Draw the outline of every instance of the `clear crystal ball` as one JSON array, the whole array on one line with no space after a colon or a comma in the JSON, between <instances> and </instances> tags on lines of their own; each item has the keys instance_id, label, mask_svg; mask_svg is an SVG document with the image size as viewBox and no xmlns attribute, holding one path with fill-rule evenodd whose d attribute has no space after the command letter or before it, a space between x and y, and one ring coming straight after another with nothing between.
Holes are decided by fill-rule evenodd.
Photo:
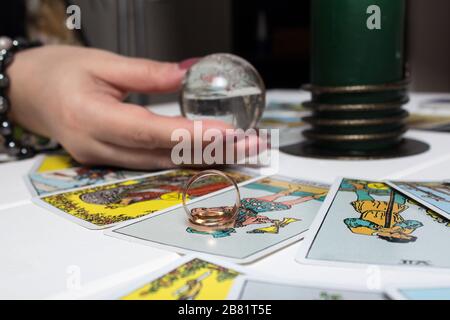
<instances>
[{"instance_id":1,"label":"clear crystal ball","mask_svg":"<svg viewBox=\"0 0 450 320\"><path fill-rule=\"evenodd\" d=\"M230 54L212 54L201 59L188 70L183 85L180 101L181 111L184 116L193 120L214 119L223 121L232 125L236 128L246 129L255 127L262 116L265 106L265 85L257 70L247 61L237 56Z\"/></svg>"}]
</instances>

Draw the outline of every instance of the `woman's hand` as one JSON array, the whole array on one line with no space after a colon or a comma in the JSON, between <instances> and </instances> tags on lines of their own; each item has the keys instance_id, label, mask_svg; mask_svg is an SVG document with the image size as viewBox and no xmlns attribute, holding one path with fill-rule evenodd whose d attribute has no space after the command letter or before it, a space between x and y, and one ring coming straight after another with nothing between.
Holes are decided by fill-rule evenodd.
<instances>
[{"instance_id":1,"label":"woman's hand","mask_svg":"<svg viewBox=\"0 0 450 320\"><path fill-rule=\"evenodd\" d=\"M186 128L193 134L193 122L181 117L167 117L156 115L139 106L122 102L125 96L130 92L157 93L172 92L178 90L186 70L178 64L157 62L148 60L127 58L99 50L65 46L47 46L21 52L16 55L14 62L8 70L11 81L10 96L12 108L11 114L13 121L35 133L56 139L78 162L88 165L108 165L139 169L156 169L174 167L170 157L171 147L175 144L171 140L171 133L178 128ZM220 121L203 121L203 130L214 127L223 130L230 127Z\"/></svg>"}]
</instances>

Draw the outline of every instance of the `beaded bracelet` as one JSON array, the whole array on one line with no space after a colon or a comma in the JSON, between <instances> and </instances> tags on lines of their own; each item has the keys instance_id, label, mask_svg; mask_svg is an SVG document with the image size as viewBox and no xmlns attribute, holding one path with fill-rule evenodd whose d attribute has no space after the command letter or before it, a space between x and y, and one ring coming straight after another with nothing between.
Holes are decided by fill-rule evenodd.
<instances>
[{"instance_id":1,"label":"beaded bracelet","mask_svg":"<svg viewBox=\"0 0 450 320\"><path fill-rule=\"evenodd\" d=\"M17 39L13 40L7 37L0 37L0 134L4 139L4 144L8 155L21 159L32 157L35 153L34 147L29 146L25 147L19 142L14 140L14 125L8 120L7 115L11 107L7 94L10 84L10 80L6 73L8 66L10 66L14 59L14 55L19 51L39 46L41 45L41 43L35 42L29 42L23 39Z\"/></svg>"}]
</instances>

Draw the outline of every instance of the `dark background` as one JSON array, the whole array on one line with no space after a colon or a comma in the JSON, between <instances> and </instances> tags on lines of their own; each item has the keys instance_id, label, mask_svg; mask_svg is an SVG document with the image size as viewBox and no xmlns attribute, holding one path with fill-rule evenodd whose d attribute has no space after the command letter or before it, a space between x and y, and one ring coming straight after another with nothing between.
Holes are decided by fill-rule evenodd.
<instances>
[{"instance_id":1,"label":"dark background","mask_svg":"<svg viewBox=\"0 0 450 320\"><path fill-rule=\"evenodd\" d=\"M252 62L262 75L268 87L285 88L295 88L309 81L309 43L310 1L290 1L286 0L266 1L244 1L234 0L232 8L232 44L234 53L243 57Z\"/></svg>"},{"instance_id":2,"label":"dark background","mask_svg":"<svg viewBox=\"0 0 450 320\"><path fill-rule=\"evenodd\" d=\"M5 0L0 5L0 34L1 36L5 35L11 37L21 37L25 36L25 26L24 22L26 13L25 8L25 2L22 0L10 1L12 0Z\"/></svg>"},{"instance_id":3,"label":"dark background","mask_svg":"<svg viewBox=\"0 0 450 320\"><path fill-rule=\"evenodd\" d=\"M289 1L285 0L263 1L244 1L234 0L232 14L233 38L233 51L251 61L262 74L268 86L277 88L284 87L294 88L308 82L309 74L309 20L310 1ZM450 92L450 0L407 0L408 9L407 16L407 54L412 75L412 88L416 91ZM258 35L257 29L258 20L265 16L267 23L267 37L262 40Z\"/></svg>"},{"instance_id":4,"label":"dark background","mask_svg":"<svg viewBox=\"0 0 450 320\"><path fill-rule=\"evenodd\" d=\"M214 52L232 52L250 61L261 73L268 88L297 88L309 81L309 23L310 1L272 0L136 0L134 1L147 1L148 9L144 38L137 42L140 47L143 43L145 53L137 53L132 50L125 51L108 38L117 36L108 31L114 29L101 15L102 10L94 10L113 4L117 0L73 0L81 5L83 14L83 29L97 36L90 42L95 46L129 55L137 55L155 59L176 61L192 56L200 56ZM408 24L407 53L412 76L412 90L419 91L450 92L450 0L408 0ZM23 0L3 0L0 5L0 35L19 36L25 34L24 22L25 12Z\"/></svg>"}]
</instances>

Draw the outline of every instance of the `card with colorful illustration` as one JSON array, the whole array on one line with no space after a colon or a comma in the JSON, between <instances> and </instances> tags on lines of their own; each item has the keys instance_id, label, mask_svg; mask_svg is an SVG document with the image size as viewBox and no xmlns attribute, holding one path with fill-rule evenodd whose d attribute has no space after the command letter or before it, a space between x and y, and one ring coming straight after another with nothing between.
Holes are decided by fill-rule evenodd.
<instances>
[{"instance_id":1,"label":"card with colorful illustration","mask_svg":"<svg viewBox=\"0 0 450 320\"><path fill-rule=\"evenodd\" d=\"M292 281L272 280L262 277L248 276L246 275L238 279L229 298L237 300L253 300L257 301L264 300L386 300L387 298L385 294L379 291L366 291L355 288L332 286L328 286L311 283L297 283Z\"/></svg>"},{"instance_id":2,"label":"card with colorful illustration","mask_svg":"<svg viewBox=\"0 0 450 320\"><path fill-rule=\"evenodd\" d=\"M387 287L387 293L390 298L397 300L450 300L450 279L448 276L446 280L442 282L433 286L429 284L425 285L412 285L396 287ZM447 286L443 285L443 283L447 283Z\"/></svg>"},{"instance_id":3,"label":"card with colorful illustration","mask_svg":"<svg viewBox=\"0 0 450 320\"><path fill-rule=\"evenodd\" d=\"M248 263L301 239L305 231L309 228L325 197L329 186L317 183L276 176L260 179L240 187L241 203L236 221L232 226L211 232L199 231L187 224L187 216L184 208L177 208L157 216L150 216L106 232L107 235L175 251L181 253L198 252L211 255L219 256L238 263ZM190 209L205 208L226 209L234 204L235 196L235 190L231 190L191 203Z\"/></svg>"},{"instance_id":4,"label":"card with colorful illustration","mask_svg":"<svg viewBox=\"0 0 450 320\"><path fill-rule=\"evenodd\" d=\"M25 181L29 190L33 196L42 196L67 190L106 183L121 180L147 175L150 172L135 171L131 171L114 168L98 167L90 167L82 166L75 161L71 156L62 152L38 156L34 165L30 171L25 177Z\"/></svg>"},{"instance_id":5,"label":"card with colorful illustration","mask_svg":"<svg viewBox=\"0 0 450 320\"><path fill-rule=\"evenodd\" d=\"M424 206L443 216L443 218L450 219L450 182L409 182L389 181L388 184L395 189L418 202Z\"/></svg>"},{"instance_id":6,"label":"card with colorful illustration","mask_svg":"<svg viewBox=\"0 0 450 320\"><path fill-rule=\"evenodd\" d=\"M190 170L172 170L116 182L78 189L71 190L34 199L34 202L89 229L102 229L110 227L121 222L141 217L146 215L159 213L169 208L180 205L182 201L181 196L182 189L187 182L198 171ZM212 176L204 179L188 192L187 201L230 187L229 184L220 177ZM238 184L253 178L250 174L234 171L226 171Z\"/></svg>"},{"instance_id":7,"label":"card with colorful illustration","mask_svg":"<svg viewBox=\"0 0 450 320\"><path fill-rule=\"evenodd\" d=\"M386 184L377 182L343 178L338 180L331 190L304 243L299 252L297 260L302 263L338 266L367 266L367 264L382 265L386 267L413 267L425 269L445 270L450 267L450 255L446 254L450 245L450 223L433 212L424 208L416 202L409 199Z\"/></svg>"},{"instance_id":8,"label":"card with colorful illustration","mask_svg":"<svg viewBox=\"0 0 450 320\"><path fill-rule=\"evenodd\" d=\"M66 169L53 171L47 171L39 173L30 173L26 178L30 191L34 196L42 196L66 190L90 186L132 178L149 174L149 172L130 171L113 168L91 167L74 167Z\"/></svg>"},{"instance_id":9,"label":"card with colorful illustration","mask_svg":"<svg viewBox=\"0 0 450 320\"><path fill-rule=\"evenodd\" d=\"M110 299L131 300L224 300L228 298L237 279L245 273L243 268L226 262L220 261L199 255L189 255L179 259L170 265L150 275L142 276L135 280L119 287L113 288L102 294L102 298Z\"/></svg>"}]
</instances>

